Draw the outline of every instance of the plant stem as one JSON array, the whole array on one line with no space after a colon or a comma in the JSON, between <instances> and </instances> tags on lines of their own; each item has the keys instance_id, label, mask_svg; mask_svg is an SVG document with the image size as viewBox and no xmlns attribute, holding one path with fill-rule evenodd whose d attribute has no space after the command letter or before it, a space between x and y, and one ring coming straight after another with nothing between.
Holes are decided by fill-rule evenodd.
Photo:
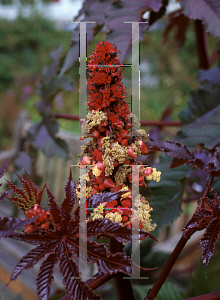
<instances>
[{"instance_id":1,"label":"plant stem","mask_svg":"<svg viewBox=\"0 0 220 300\"><path fill-rule=\"evenodd\" d=\"M141 125L144 126L162 126L160 127L167 126L182 126L182 123L178 121L162 121L164 120L156 121L148 121L140 120ZM53 117L58 118L60 118L68 120L80 120L78 119L83 118L77 115L65 114L59 113L57 113L53 115Z\"/></svg>"},{"instance_id":2,"label":"plant stem","mask_svg":"<svg viewBox=\"0 0 220 300\"><path fill-rule=\"evenodd\" d=\"M152 288L148 293L147 298L146 296L145 300L151 300L155 299L155 298L169 274L172 268L178 257L185 245L192 235L194 233L199 230L201 230L205 228L207 224L208 223L204 223L202 228L197 229L199 228L191 228L184 233L183 234L164 267L157 280ZM206 197L208 194L209 189L207 185L202 195L202 197ZM208 185L211 186L214 177L212 176L211 175L208 181Z\"/></svg>"},{"instance_id":3,"label":"plant stem","mask_svg":"<svg viewBox=\"0 0 220 300\"><path fill-rule=\"evenodd\" d=\"M208 51L207 33L206 33L203 25L201 21L202 20L195 20L194 23L196 37L197 45L197 51L199 63L199 68L202 69L209 69Z\"/></svg>"},{"instance_id":4,"label":"plant stem","mask_svg":"<svg viewBox=\"0 0 220 300\"><path fill-rule=\"evenodd\" d=\"M115 292L116 300L123 300L127 299L131 300L135 300L135 299L131 285L131 283L129 279L123 279L124 276L126 276L122 273L117 273L113 278L113 284ZM110 240L110 252L112 253L123 252L123 244L119 242L112 238Z\"/></svg>"}]
</instances>

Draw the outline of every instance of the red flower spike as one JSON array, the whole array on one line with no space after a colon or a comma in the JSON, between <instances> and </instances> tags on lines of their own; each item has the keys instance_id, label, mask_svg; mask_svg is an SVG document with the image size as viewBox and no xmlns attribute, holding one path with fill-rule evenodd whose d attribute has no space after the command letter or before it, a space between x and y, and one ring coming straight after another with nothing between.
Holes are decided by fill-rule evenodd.
<instances>
[{"instance_id":1,"label":"red flower spike","mask_svg":"<svg viewBox=\"0 0 220 300\"><path fill-rule=\"evenodd\" d=\"M117 140L118 143L121 143L122 139L121 137L118 137Z\"/></svg>"},{"instance_id":2,"label":"red flower spike","mask_svg":"<svg viewBox=\"0 0 220 300\"><path fill-rule=\"evenodd\" d=\"M103 182L103 184L106 188L110 188L115 187L115 184L112 179L108 178L104 180L106 181Z\"/></svg>"},{"instance_id":3,"label":"red flower spike","mask_svg":"<svg viewBox=\"0 0 220 300\"><path fill-rule=\"evenodd\" d=\"M128 156L135 158L137 158L137 156L135 155L131 146L128 146L127 153L128 151Z\"/></svg>"}]
</instances>

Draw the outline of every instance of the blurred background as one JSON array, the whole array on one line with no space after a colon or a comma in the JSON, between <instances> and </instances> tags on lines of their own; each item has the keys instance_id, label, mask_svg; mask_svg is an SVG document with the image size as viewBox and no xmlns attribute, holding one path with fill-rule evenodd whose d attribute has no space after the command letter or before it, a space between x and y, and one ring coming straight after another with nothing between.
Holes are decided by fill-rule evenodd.
<instances>
[{"instance_id":1,"label":"blurred background","mask_svg":"<svg viewBox=\"0 0 220 300\"><path fill-rule=\"evenodd\" d=\"M9 156L14 156L17 160L16 166L18 174L23 166L41 188L46 181L60 203L62 199L63 189L67 177L70 164L76 164L81 145L77 142L80 134L78 121L72 121L61 119L57 120L60 127L60 137L66 141L71 149L72 156L67 160L63 158L46 158L43 154L39 155L34 170L29 169L29 164L23 151L20 157L16 156L19 147L23 146L22 141L30 126L40 121L41 117L35 105L41 98L37 91L45 65L51 63L51 51L62 45L62 54L67 51L71 42L72 32L77 25L71 22L82 7L84 0L0 0L0 166ZM141 120L154 121L167 118L172 121L180 121L178 115L187 105L189 99L190 91L198 86L197 78L198 64L195 35L193 25L189 25L184 46L177 51L173 30L170 34L170 38L164 44L164 30L167 24L167 14L179 8L179 3L175 1L170 1L165 15L151 27L140 43ZM182 291L186 285L193 295L214 290L217 282L208 283L204 279L204 271L199 261L201 254L197 244L195 249L187 248L188 253L192 251L191 261L183 260L180 269L174 269L173 278L185 264L191 265L193 260L197 262L196 268L191 268L188 273L193 279L190 284L186 278L178 278L177 287L173 285L172 280L164 286L163 297L158 299L166 300L165 296L171 288L174 294L173 300L183 299ZM79 74L78 61L67 73L71 81L71 88L58 91L54 98L53 112L57 113L79 115ZM8 283L11 272L17 261L31 247L25 246L5 238L1 241L0 252L0 288ZM38 270L38 265L31 271L24 271L19 279L9 285L5 291L0 293L3 300L25 300L36 299L34 280ZM150 267L154 267L151 261L156 261L160 267L164 264L177 240L176 236L186 221L185 216L175 222L169 234L169 238L174 237L169 243L146 253L146 249L150 249L154 246L149 241L145 246L145 255L143 261ZM56 270L54 283L52 287L52 300L59 299L65 294L58 271ZM123 82L127 89L127 96L126 101L130 102L131 96L131 68L123 68ZM5 199L1 205L1 215L20 216L18 210ZM111 291L112 285L111 281L98 290L105 300L115 299ZM106 35L104 27L89 45L87 52L89 56L98 42L104 40ZM163 137L170 140L181 126L166 128L163 133ZM137 299L142 299L150 285L141 289L135 282L134 287ZM217 38L210 35L209 40L210 49L215 47ZM15 176L11 177L11 166L3 177L15 180ZM144 126L147 133L155 129L151 126ZM162 243L167 237L165 230L161 236ZM130 63L131 55L123 63ZM210 269L215 267L214 260ZM77 171L74 178L77 182ZM199 237L195 237L196 244ZM198 184L197 189L202 189ZM165 251L161 252L163 247Z\"/></svg>"}]
</instances>

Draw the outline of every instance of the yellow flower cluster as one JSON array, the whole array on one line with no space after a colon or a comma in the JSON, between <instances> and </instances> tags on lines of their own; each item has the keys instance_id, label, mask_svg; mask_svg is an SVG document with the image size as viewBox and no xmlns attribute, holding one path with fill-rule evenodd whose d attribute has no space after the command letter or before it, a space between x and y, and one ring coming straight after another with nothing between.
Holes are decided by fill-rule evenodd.
<instances>
[{"instance_id":1,"label":"yellow flower cluster","mask_svg":"<svg viewBox=\"0 0 220 300\"><path fill-rule=\"evenodd\" d=\"M157 225L154 222L154 225L151 225L152 218L151 220L150 217L150 212L151 210L152 212L153 208L149 206L149 202L143 198L142 196L140 200L138 195L135 199L135 205L136 209L134 211L134 217L142 222L143 227L143 231L144 230L148 232L155 230L155 229Z\"/></svg>"},{"instance_id":2,"label":"yellow flower cluster","mask_svg":"<svg viewBox=\"0 0 220 300\"><path fill-rule=\"evenodd\" d=\"M156 170L156 168L152 168L153 172L151 175L145 176L147 180L152 180L152 179L157 182L161 181L160 180L160 178L161 172Z\"/></svg>"},{"instance_id":3,"label":"yellow flower cluster","mask_svg":"<svg viewBox=\"0 0 220 300\"><path fill-rule=\"evenodd\" d=\"M96 164L92 169L93 175L96 177L100 176L100 175L102 172L102 170L100 170L96 167L98 166Z\"/></svg>"}]
</instances>

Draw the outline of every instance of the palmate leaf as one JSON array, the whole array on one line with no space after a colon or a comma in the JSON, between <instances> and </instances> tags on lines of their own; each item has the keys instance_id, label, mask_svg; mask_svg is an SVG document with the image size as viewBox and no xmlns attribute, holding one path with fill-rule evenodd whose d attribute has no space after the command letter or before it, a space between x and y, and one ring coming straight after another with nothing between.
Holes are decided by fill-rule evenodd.
<instances>
[{"instance_id":1,"label":"palmate leaf","mask_svg":"<svg viewBox=\"0 0 220 300\"><path fill-rule=\"evenodd\" d=\"M38 188L33 182L32 183L25 170L25 173L27 180L21 177L17 174L16 174L18 177L21 183L24 188L24 190L23 190L19 188L11 182L10 183L7 179L8 184L11 189L10 193L11 191L21 197L7 197L9 200L16 203L16 205L24 211L33 208L35 204L39 204L40 205L44 189L45 189L46 185L46 183L41 190L40 192Z\"/></svg>"},{"instance_id":2,"label":"palmate leaf","mask_svg":"<svg viewBox=\"0 0 220 300\"><path fill-rule=\"evenodd\" d=\"M220 37L220 5L219 1L211 0L199 0L195 1L187 0L181 0L180 2L183 10L184 11L182 12L190 18L195 20L197 19L202 20L202 21L206 26L206 30L212 34L212 35Z\"/></svg>"},{"instance_id":3,"label":"palmate leaf","mask_svg":"<svg viewBox=\"0 0 220 300\"><path fill-rule=\"evenodd\" d=\"M202 250L202 262L205 268L206 269L209 262L214 253L215 246L218 240L220 232L220 216L217 217L219 218L215 218L210 221L206 230L204 234L199 242L200 246Z\"/></svg>"},{"instance_id":4,"label":"palmate leaf","mask_svg":"<svg viewBox=\"0 0 220 300\"><path fill-rule=\"evenodd\" d=\"M38 288L38 290L37 294L39 299L49 299L50 293L50 286L54 279L53 276L53 270L57 260L57 256L55 253L51 253L44 261L41 266L37 277L36 280L36 284Z\"/></svg>"},{"instance_id":5,"label":"palmate leaf","mask_svg":"<svg viewBox=\"0 0 220 300\"><path fill-rule=\"evenodd\" d=\"M53 279L53 269L55 264L58 263L60 272L63 278L63 282L67 291L74 300L100 299L100 296L96 295L79 277L79 272L78 267L72 258L77 259L84 259L87 253L87 264L96 263L101 273L123 272L127 275L131 275L131 263L129 258L123 253L118 253L114 255L108 253L108 249L105 244L100 244L86 240L87 245L87 249L81 249L79 252L79 214L78 207L73 214L74 218L70 214L71 210L76 202L77 198L75 190L75 185L72 180L71 169L65 188L65 196L63 202L59 208L55 199L47 187L49 202L49 207L53 220L54 229L45 230L44 234L32 233L27 234L15 233L11 234L10 237L37 246L21 259L12 272L11 280L15 280L24 269L28 269L32 267L42 259L46 257L39 271L37 278L37 292L40 300L45 300L49 299L50 290L50 286ZM109 237L113 237L119 241L130 241L131 237L130 230L123 227L118 223L113 223L109 220L96 220L88 222L88 237L95 237L103 234ZM96 199L97 203L101 200L104 201L103 196L100 196L100 199ZM146 237L151 236L148 234L141 233L142 237Z\"/></svg>"},{"instance_id":6,"label":"palmate leaf","mask_svg":"<svg viewBox=\"0 0 220 300\"><path fill-rule=\"evenodd\" d=\"M14 231L19 229L35 221L38 217L39 216L35 216L35 217L30 219L24 220L22 220L19 218L1 217L0 220L0 238L8 236L14 232Z\"/></svg>"},{"instance_id":7,"label":"palmate leaf","mask_svg":"<svg viewBox=\"0 0 220 300\"><path fill-rule=\"evenodd\" d=\"M205 224L206 228L205 232L199 242L200 246L202 250L202 261L206 271L206 269L209 262L214 253L215 246L218 240L220 232L220 198L214 190L209 187L215 198L214 200L211 200L207 197L201 198L198 203L198 207L197 210L183 228L184 234L191 228L196 228L199 230L204 228Z\"/></svg>"},{"instance_id":8,"label":"palmate leaf","mask_svg":"<svg viewBox=\"0 0 220 300\"><path fill-rule=\"evenodd\" d=\"M213 176L220 177L220 157L219 150L214 151L203 150L192 152L190 152L187 146L174 141L169 141L165 142L161 141L155 141L149 137L148 148L157 151L163 151L168 155L174 158L171 164L170 163L170 168L174 168L185 164L200 168L201 169L208 172Z\"/></svg>"},{"instance_id":9,"label":"palmate leaf","mask_svg":"<svg viewBox=\"0 0 220 300\"><path fill-rule=\"evenodd\" d=\"M75 21L82 17L80 21L83 22L88 21L86 22L92 21L96 23L92 24L87 24L87 43L90 43L94 38L94 37L102 28L105 25L108 30L106 40L116 45L121 51L120 61L122 62L128 55L131 49L131 39L132 35L131 28L131 24L122 23L127 21L138 22L142 21L142 16L148 9L152 9L154 12L158 12L162 5L163 0L140 0L135 2L127 0L108 0L104 1L98 0L90 1L92 0L85 0L83 6L83 7L75 18ZM67 54L60 73L61 77L78 59L79 55L79 27L73 31L72 44ZM142 37L143 33L146 28L145 24L141 24L140 29L140 37ZM103 13L99 14L101 10Z\"/></svg>"},{"instance_id":10,"label":"palmate leaf","mask_svg":"<svg viewBox=\"0 0 220 300\"><path fill-rule=\"evenodd\" d=\"M175 28L175 32L174 34L176 45L176 50L178 51L184 45L186 38L186 32L188 28L190 23L190 19L188 18L183 14L182 14L181 10L178 10L173 12L168 15L168 23L165 29L163 36L164 42L167 42L170 31L174 28Z\"/></svg>"}]
</instances>

